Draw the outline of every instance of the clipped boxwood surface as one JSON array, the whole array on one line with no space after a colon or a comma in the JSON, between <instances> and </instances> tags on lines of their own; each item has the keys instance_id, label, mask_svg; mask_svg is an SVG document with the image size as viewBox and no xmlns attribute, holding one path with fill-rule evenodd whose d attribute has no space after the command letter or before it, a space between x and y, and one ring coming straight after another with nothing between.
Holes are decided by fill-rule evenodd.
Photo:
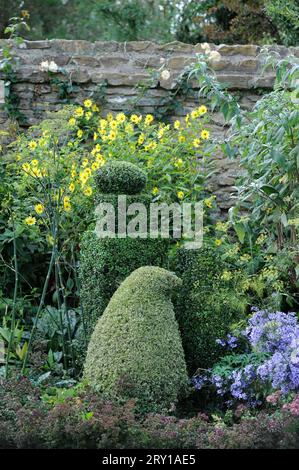
<instances>
[{"instance_id":1,"label":"clipped boxwood surface","mask_svg":"<svg viewBox=\"0 0 299 470\"><path fill-rule=\"evenodd\" d=\"M187 376L184 355L179 331L170 297L172 292L180 286L181 282L174 274L162 268L145 266L135 270L121 285L112 298L102 317L98 321L89 344L84 373L85 377L95 389L111 397L136 397L143 409L161 411L170 407L177 399L180 392L187 384Z\"/></svg>"}]
</instances>

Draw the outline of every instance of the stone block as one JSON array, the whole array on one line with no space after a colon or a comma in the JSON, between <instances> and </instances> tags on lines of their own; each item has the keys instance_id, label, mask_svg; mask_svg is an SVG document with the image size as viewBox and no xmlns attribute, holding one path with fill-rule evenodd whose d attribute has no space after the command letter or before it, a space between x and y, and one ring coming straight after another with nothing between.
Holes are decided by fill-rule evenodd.
<instances>
[{"instance_id":1,"label":"stone block","mask_svg":"<svg viewBox=\"0 0 299 470\"><path fill-rule=\"evenodd\" d=\"M237 67L238 70L247 72L255 72L257 69L259 65L259 61L257 59L253 58L241 58L241 59L236 61L235 63Z\"/></svg>"},{"instance_id":2,"label":"stone block","mask_svg":"<svg viewBox=\"0 0 299 470\"><path fill-rule=\"evenodd\" d=\"M224 84L230 89L247 89L251 87L249 84L250 80L251 80L251 76L246 74L231 73L227 72L229 73L225 73L217 74L217 79L218 77L219 82Z\"/></svg>"},{"instance_id":3,"label":"stone block","mask_svg":"<svg viewBox=\"0 0 299 470\"><path fill-rule=\"evenodd\" d=\"M118 69L120 65L128 65L129 67L129 57L125 56L122 54L118 54L116 55L96 55L95 58L95 62L93 66L95 67L97 64L101 67L106 68L114 68ZM92 64L89 65L92 66Z\"/></svg>"},{"instance_id":4,"label":"stone block","mask_svg":"<svg viewBox=\"0 0 299 470\"><path fill-rule=\"evenodd\" d=\"M133 51L137 51L137 52L146 50L150 48L152 49L155 47L154 43L153 43L149 41L129 41L131 42L126 42L121 45L122 47L123 45L123 51L127 51L129 52Z\"/></svg>"},{"instance_id":5,"label":"stone block","mask_svg":"<svg viewBox=\"0 0 299 470\"><path fill-rule=\"evenodd\" d=\"M256 56L260 49L260 47L255 45L226 45L222 44L216 48L221 55L230 55L228 56L235 55L252 56Z\"/></svg>"},{"instance_id":6,"label":"stone block","mask_svg":"<svg viewBox=\"0 0 299 470\"><path fill-rule=\"evenodd\" d=\"M100 66L100 62L97 58L92 55L78 55L74 54L76 55L72 55L71 59L69 59L68 65L72 66L72 65L87 67L96 67Z\"/></svg>"},{"instance_id":7,"label":"stone block","mask_svg":"<svg viewBox=\"0 0 299 470\"><path fill-rule=\"evenodd\" d=\"M97 41L94 43L94 47L93 50L95 54L100 53L100 54L104 53L117 52L121 45L118 42L114 41L108 41L110 42L104 41Z\"/></svg>"},{"instance_id":8,"label":"stone block","mask_svg":"<svg viewBox=\"0 0 299 470\"><path fill-rule=\"evenodd\" d=\"M90 80L90 76L89 71L87 68L80 68L78 67L74 69L73 67L71 68L67 68L67 71L72 81L72 82L80 84L86 83Z\"/></svg>"},{"instance_id":9,"label":"stone block","mask_svg":"<svg viewBox=\"0 0 299 470\"><path fill-rule=\"evenodd\" d=\"M47 49L51 48L51 45L49 41L47 40L29 41L26 40L24 43L26 44L26 48L31 50L34 49Z\"/></svg>"},{"instance_id":10,"label":"stone block","mask_svg":"<svg viewBox=\"0 0 299 470\"><path fill-rule=\"evenodd\" d=\"M249 80L248 85L249 88L259 88L272 89L274 84L275 78L273 74L268 74L270 75L266 75L255 77L253 77Z\"/></svg>"},{"instance_id":11,"label":"stone block","mask_svg":"<svg viewBox=\"0 0 299 470\"><path fill-rule=\"evenodd\" d=\"M90 41L80 40L69 40L53 39L49 41L51 47L57 51L59 51L68 54L88 54L92 55L94 52L94 43L88 42Z\"/></svg>"},{"instance_id":12,"label":"stone block","mask_svg":"<svg viewBox=\"0 0 299 470\"><path fill-rule=\"evenodd\" d=\"M160 51L164 51L171 52L177 51L192 52L194 48L195 47L191 44L186 44L178 41L174 41L169 43L158 45L156 45L156 49Z\"/></svg>"},{"instance_id":13,"label":"stone block","mask_svg":"<svg viewBox=\"0 0 299 470\"><path fill-rule=\"evenodd\" d=\"M170 69L174 69L182 71L187 66L195 63L196 61L196 57L189 56L183 55L185 56L181 56L171 57L166 63L166 67Z\"/></svg>"},{"instance_id":14,"label":"stone block","mask_svg":"<svg viewBox=\"0 0 299 470\"><path fill-rule=\"evenodd\" d=\"M135 72L134 71L126 73L108 70L104 70L98 69L100 70L91 71L91 79L93 83L99 83L100 81L107 80L108 84L114 86L119 86L123 85L128 86L134 86L141 82L150 79L149 74L145 73ZM149 84L152 88L156 87L158 82L156 80Z\"/></svg>"}]
</instances>

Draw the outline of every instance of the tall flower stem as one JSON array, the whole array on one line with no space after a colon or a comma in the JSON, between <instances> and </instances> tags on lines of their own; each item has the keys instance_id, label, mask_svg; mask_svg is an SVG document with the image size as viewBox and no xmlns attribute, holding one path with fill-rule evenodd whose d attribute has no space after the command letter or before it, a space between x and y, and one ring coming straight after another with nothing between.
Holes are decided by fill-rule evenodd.
<instances>
[{"instance_id":1,"label":"tall flower stem","mask_svg":"<svg viewBox=\"0 0 299 470\"><path fill-rule=\"evenodd\" d=\"M74 250L74 246L72 246L72 262L74 275L76 286L77 291L79 298L81 298L80 293L81 285L80 287L80 282L78 277L76 261ZM82 304L81 300L80 303L80 309L82 322L84 334L85 344L86 348L87 346L87 328L85 314Z\"/></svg>"},{"instance_id":2,"label":"tall flower stem","mask_svg":"<svg viewBox=\"0 0 299 470\"><path fill-rule=\"evenodd\" d=\"M51 274L55 262L56 250L56 230L55 233L54 242L53 246L51 256L47 273L39 305L38 309L33 326L31 331L27 350L23 362L21 373L24 374L27 366L29 355L30 354L37 326L38 321L42 310L47 292L48 287Z\"/></svg>"},{"instance_id":3,"label":"tall flower stem","mask_svg":"<svg viewBox=\"0 0 299 470\"><path fill-rule=\"evenodd\" d=\"M67 328L69 344L72 360L72 367L75 368L75 359L72 344L72 338L70 320L69 314L67 306L67 298L65 294L65 287L63 282L63 278L60 265L58 255L56 259L56 264L58 275L59 280L60 288L63 298L63 305L67 320Z\"/></svg>"},{"instance_id":4,"label":"tall flower stem","mask_svg":"<svg viewBox=\"0 0 299 470\"><path fill-rule=\"evenodd\" d=\"M9 362L10 354L14 338L15 325L16 311L17 296L19 280L18 267L17 252L16 239L14 219L12 215L13 235L13 249L14 257L13 255L14 261L15 281L12 312L10 331L10 335L7 349L5 369L5 377L8 378L9 368Z\"/></svg>"},{"instance_id":5,"label":"tall flower stem","mask_svg":"<svg viewBox=\"0 0 299 470\"><path fill-rule=\"evenodd\" d=\"M55 255L55 282L56 286L57 300L59 315L61 334L62 343L63 357L64 368L66 371L67 367L67 350L65 346L64 331L64 325L62 311L62 307L60 299L59 277L58 275L57 260L58 256L56 250Z\"/></svg>"}]
</instances>

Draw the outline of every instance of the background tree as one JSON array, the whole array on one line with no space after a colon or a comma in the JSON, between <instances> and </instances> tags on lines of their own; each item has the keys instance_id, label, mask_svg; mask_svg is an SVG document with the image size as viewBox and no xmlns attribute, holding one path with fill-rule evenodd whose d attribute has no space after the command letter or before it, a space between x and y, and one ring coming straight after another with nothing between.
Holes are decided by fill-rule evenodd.
<instances>
[{"instance_id":1,"label":"background tree","mask_svg":"<svg viewBox=\"0 0 299 470\"><path fill-rule=\"evenodd\" d=\"M172 39L171 24L178 11L178 1L162 0L45 0L26 0L22 1L18 0L0 0L1 19L0 24L0 36L3 37L5 28L9 22L9 19L22 9L29 10L31 18L31 31L28 35L28 39L55 38L98 40L116 40L120 41L150 39L163 42Z\"/></svg>"},{"instance_id":2,"label":"background tree","mask_svg":"<svg viewBox=\"0 0 299 470\"><path fill-rule=\"evenodd\" d=\"M276 43L288 45L299 45L299 9L298 0L107 0L9 0L0 0L0 37L4 37L4 31L10 18L19 14L20 9L29 10L31 17L31 31L27 34L28 39L54 38L125 41L136 40L152 40L158 42L172 41L176 39L188 43L206 42L223 43Z\"/></svg>"},{"instance_id":3,"label":"background tree","mask_svg":"<svg viewBox=\"0 0 299 470\"><path fill-rule=\"evenodd\" d=\"M181 14L177 29L177 38L182 41L195 43L203 41L218 43L244 43L279 42L280 36L276 25L266 13L264 0L204 0L200 1L193 0L186 2Z\"/></svg>"}]
</instances>

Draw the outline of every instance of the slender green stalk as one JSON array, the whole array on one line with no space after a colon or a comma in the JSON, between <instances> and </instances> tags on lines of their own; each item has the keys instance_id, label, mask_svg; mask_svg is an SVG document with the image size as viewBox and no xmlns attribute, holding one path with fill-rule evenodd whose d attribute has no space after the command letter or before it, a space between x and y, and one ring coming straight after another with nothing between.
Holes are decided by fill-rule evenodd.
<instances>
[{"instance_id":1,"label":"slender green stalk","mask_svg":"<svg viewBox=\"0 0 299 470\"><path fill-rule=\"evenodd\" d=\"M13 303L11 322L11 328L9 341L7 351L5 369L5 377L8 378L9 368L9 360L12 346L14 338L15 325L16 311L16 307L18 287L19 282L18 267L17 252L16 239L14 219L12 215L13 233L13 244L14 260L15 282L14 290Z\"/></svg>"},{"instance_id":2,"label":"slender green stalk","mask_svg":"<svg viewBox=\"0 0 299 470\"><path fill-rule=\"evenodd\" d=\"M31 349L37 326L37 323L41 313L44 303L49 283L50 277L54 264L55 260L56 246L56 236L55 234L54 242L52 250L51 257L43 289L42 294L39 305L35 320L31 331L27 350L24 359L21 371L22 375L25 372L28 361L29 356Z\"/></svg>"},{"instance_id":3,"label":"slender green stalk","mask_svg":"<svg viewBox=\"0 0 299 470\"><path fill-rule=\"evenodd\" d=\"M63 356L64 368L66 371L67 367L67 351L65 346L64 333L64 328L62 312L62 307L60 299L59 282L58 274L57 261L57 250L55 253L55 281L57 296L57 301L59 314L60 324L62 342Z\"/></svg>"},{"instance_id":4,"label":"slender green stalk","mask_svg":"<svg viewBox=\"0 0 299 470\"><path fill-rule=\"evenodd\" d=\"M58 274L61 292L62 292L64 309L66 315L67 321L67 326L68 336L70 351L71 351L72 363L73 368L75 368L75 359L72 344L72 338L70 320L69 314L67 306L67 298L65 294L65 289L61 270L58 256L57 255L56 262L57 270Z\"/></svg>"},{"instance_id":5,"label":"slender green stalk","mask_svg":"<svg viewBox=\"0 0 299 470\"><path fill-rule=\"evenodd\" d=\"M74 252L74 248L72 245L72 261L76 286L79 298L80 298L80 283L78 278L77 271L76 262ZM85 315L84 311L81 300L80 302L80 306L81 316L83 327L85 343L85 346L87 346L87 329Z\"/></svg>"}]
</instances>

